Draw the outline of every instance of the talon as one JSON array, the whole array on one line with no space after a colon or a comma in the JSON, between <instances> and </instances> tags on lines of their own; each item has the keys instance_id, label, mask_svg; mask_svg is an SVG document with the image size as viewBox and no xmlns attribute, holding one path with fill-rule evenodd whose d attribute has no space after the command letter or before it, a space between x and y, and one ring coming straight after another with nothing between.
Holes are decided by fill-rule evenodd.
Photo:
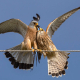
<instances>
[{"instance_id":1,"label":"talon","mask_svg":"<svg viewBox=\"0 0 80 80\"><path fill-rule=\"evenodd\" d=\"M33 54L35 51L35 49L32 49Z\"/></svg>"},{"instance_id":2,"label":"talon","mask_svg":"<svg viewBox=\"0 0 80 80\"><path fill-rule=\"evenodd\" d=\"M36 49L41 53L42 53L42 50L40 49Z\"/></svg>"},{"instance_id":3,"label":"talon","mask_svg":"<svg viewBox=\"0 0 80 80\"><path fill-rule=\"evenodd\" d=\"M53 49L53 51L56 51L56 49Z\"/></svg>"}]
</instances>

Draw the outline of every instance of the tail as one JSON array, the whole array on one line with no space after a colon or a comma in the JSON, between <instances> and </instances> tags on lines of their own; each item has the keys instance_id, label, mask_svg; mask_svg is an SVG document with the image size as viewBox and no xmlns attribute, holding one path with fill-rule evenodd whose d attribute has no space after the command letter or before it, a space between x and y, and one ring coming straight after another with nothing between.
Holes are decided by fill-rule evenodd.
<instances>
[{"instance_id":1,"label":"tail","mask_svg":"<svg viewBox=\"0 0 80 80\"><path fill-rule=\"evenodd\" d=\"M18 68L19 66L19 69L28 69L33 68L33 61L34 61L32 52L26 52L28 53L24 52L6 52L4 53L7 58L9 58L9 60L14 67L14 68ZM18 45L14 47L9 49L10 50L21 50L21 44Z\"/></svg>"},{"instance_id":2,"label":"tail","mask_svg":"<svg viewBox=\"0 0 80 80\"><path fill-rule=\"evenodd\" d=\"M67 56L71 53L61 52L55 52L56 56L52 57L54 58L48 59L48 75L52 75L52 77L56 77L54 76L58 77L63 75L61 74L65 75L65 69L68 69L68 65L67 67L68 63L67 59L70 58Z\"/></svg>"}]
</instances>

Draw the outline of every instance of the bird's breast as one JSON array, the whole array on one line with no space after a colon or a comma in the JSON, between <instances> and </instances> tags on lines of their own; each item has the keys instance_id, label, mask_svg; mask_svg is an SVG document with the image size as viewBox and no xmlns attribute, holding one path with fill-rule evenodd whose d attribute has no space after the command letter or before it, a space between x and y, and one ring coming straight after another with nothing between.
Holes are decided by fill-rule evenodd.
<instances>
[{"instance_id":1,"label":"bird's breast","mask_svg":"<svg viewBox=\"0 0 80 80\"><path fill-rule=\"evenodd\" d=\"M56 48L51 39L46 33L45 31L39 31L37 34L37 40L39 48L43 49L44 50L53 50L55 48L56 50Z\"/></svg>"}]
</instances>

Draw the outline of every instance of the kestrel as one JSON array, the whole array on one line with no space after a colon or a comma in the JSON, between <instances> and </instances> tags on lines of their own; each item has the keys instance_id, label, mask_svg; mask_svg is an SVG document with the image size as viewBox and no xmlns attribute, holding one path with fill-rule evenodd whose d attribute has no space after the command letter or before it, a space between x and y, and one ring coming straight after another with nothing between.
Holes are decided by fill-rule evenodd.
<instances>
[{"instance_id":1,"label":"kestrel","mask_svg":"<svg viewBox=\"0 0 80 80\"><path fill-rule=\"evenodd\" d=\"M41 17L37 14L36 13L37 17L38 18L34 17L33 16L34 21L33 19L30 24L29 25L29 26L22 22L21 20L17 19L12 19L5 21L1 23L0 24L0 34L10 32L15 32L21 34L23 36L24 40L22 43L14 47L9 49L10 50L32 50L34 53L34 49L36 49L37 49L36 38L36 34L39 27L38 22L40 18ZM29 69L33 67L34 59L33 53L31 52L6 52L5 54L8 59L9 57L9 61L11 61L11 64L14 65L14 69L15 68L19 67L19 69ZM33 50L32 47L34 48Z\"/></svg>"},{"instance_id":2,"label":"kestrel","mask_svg":"<svg viewBox=\"0 0 80 80\"><path fill-rule=\"evenodd\" d=\"M40 31L38 31L37 36L37 45L39 49L44 50L50 50L55 51L53 52L43 52L44 57L47 56L48 61L47 59L48 63L48 73L50 76L51 74L53 78L54 77L57 76L55 77L62 76L62 74L65 75L65 69L69 68L68 67L67 64L68 66L68 61L66 60L70 57L68 57L69 53L63 52L59 51L54 44L53 45L52 39L51 41L52 36L57 29L59 28L62 23L74 13L80 9L80 7L77 8L72 10L66 13L52 21L48 26L46 30L46 32L42 29L40 27ZM56 51L58 51L60 52L55 52Z\"/></svg>"}]
</instances>

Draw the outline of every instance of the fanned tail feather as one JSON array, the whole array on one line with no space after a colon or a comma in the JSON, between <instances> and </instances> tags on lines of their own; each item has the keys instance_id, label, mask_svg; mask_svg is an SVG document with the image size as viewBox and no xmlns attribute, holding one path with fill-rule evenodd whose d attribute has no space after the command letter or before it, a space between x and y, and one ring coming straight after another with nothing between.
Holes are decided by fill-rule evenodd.
<instances>
[{"instance_id":1,"label":"fanned tail feather","mask_svg":"<svg viewBox=\"0 0 80 80\"><path fill-rule=\"evenodd\" d=\"M68 65L67 67L68 63L67 59L70 58L67 56L71 53L61 52L55 52L56 56L50 59L49 57L48 62L48 74L51 75L53 76L51 77L56 77L54 76L58 77L63 75L61 74L65 75L65 69L68 69Z\"/></svg>"},{"instance_id":2,"label":"fanned tail feather","mask_svg":"<svg viewBox=\"0 0 80 80\"><path fill-rule=\"evenodd\" d=\"M9 60L14 67L14 68L18 68L19 66L19 69L29 69L33 67L33 61L34 61L32 52L6 52L4 53L7 58L9 58ZM21 44L18 45L14 47L9 49L10 50L21 50Z\"/></svg>"}]
</instances>

